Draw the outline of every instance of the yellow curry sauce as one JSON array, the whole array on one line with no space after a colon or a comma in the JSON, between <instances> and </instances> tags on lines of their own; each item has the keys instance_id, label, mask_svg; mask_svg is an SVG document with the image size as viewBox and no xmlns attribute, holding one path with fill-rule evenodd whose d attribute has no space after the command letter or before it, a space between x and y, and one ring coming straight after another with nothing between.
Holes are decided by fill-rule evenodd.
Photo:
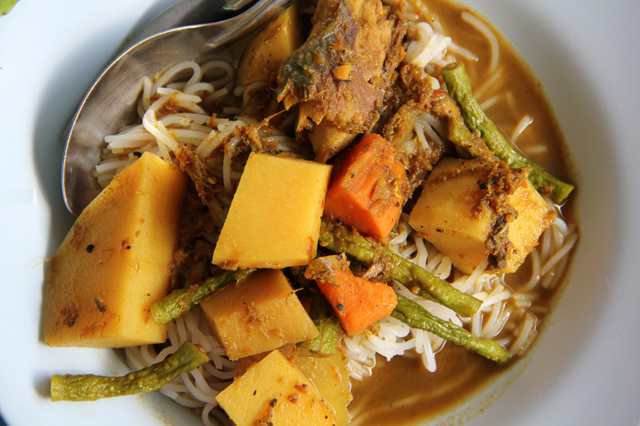
<instances>
[{"instance_id":1,"label":"yellow curry sauce","mask_svg":"<svg viewBox=\"0 0 640 426\"><path fill-rule=\"evenodd\" d=\"M438 420L438 424L457 424L470 420L490 406L497 396L492 392L504 391L503 386L495 386L498 380L511 381L525 368L526 361L517 356L512 359L508 367L500 367L476 354L449 343L436 357L438 369L434 374L427 371L417 354L393 358L389 363L380 356L372 376L362 381L352 380L354 398L349 408L354 418L354 425L381 426L423 424ZM509 137L526 114L534 120L519 137L517 143L520 149L534 161L561 179L573 180L569 154L554 114L541 85L528 65L502 35L484 19L478 16L496 35L500 48L498 69L501 74L489 88L482 87L494 74L490 69L491 50L487 39L474 27L460 17L464 11L476 14L465 6L446 1L425 1L430 13L420 18L430 23L438 22L452 41L477 55L478 61L455 57L464 62L475 93L482 88L478 101L482 103L499 94L499 100L484 111ZM554 290L542 295L536 303L551 308L560 295L563 287L560 283ZM518 277L531 268L526 261L521 270L507 278L506 282L517 289ZM572 197L562 210L564 216L573 219L572 206L575 202ZM529 149L542 144L546 149ZM419 0L413 0L414 5L419 6ZM544 316L539 316L544 328Z\"/></svg>"}]
</instances>

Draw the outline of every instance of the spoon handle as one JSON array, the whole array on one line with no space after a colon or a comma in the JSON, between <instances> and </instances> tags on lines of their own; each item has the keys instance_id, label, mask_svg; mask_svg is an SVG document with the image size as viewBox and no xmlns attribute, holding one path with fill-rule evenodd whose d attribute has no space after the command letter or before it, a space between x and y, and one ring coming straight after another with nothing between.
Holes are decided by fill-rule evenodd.
<instances>
[{"instance_id":1,"label":"spoon handle","mask_svg":"<svg viewBox=\"0 0 640 426\"><path fill-rule=\"evenodd\" d=\"M234 41L238 38L239 35L245 36L249 27L256 29L267 22L291 4L294 0L261 0L256 3L248 10L235 17L225 21L221 21L220 26L224 25L216 35L208 40L205 44L205 48L215 49Z\"/></svg>"},{"instance_id":2,"label":"spoon handle","mask_svg":"<svg viewBox=\"0 0 640 426\"><path fill-rule=\"evenodd\" d=\"M237 11L241 9L251 3L252 0L229 0L223 7L224 10L233 11Z\"/></svg>"}]
</instances>

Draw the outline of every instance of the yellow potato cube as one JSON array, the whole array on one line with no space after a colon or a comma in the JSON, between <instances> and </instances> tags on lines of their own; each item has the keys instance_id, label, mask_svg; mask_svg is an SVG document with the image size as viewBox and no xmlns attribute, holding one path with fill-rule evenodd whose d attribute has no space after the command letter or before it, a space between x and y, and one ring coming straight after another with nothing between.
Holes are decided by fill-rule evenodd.
<instances>
[{"instance_id":1,"label":"yellow potato cube","mask_svg":"<svg viewBox=\"0 0 640 426\"><path fill-rule=\"evenodd\" d=\"M336 415L336 421L335 426L347 426L350 422L350 416L347 408L352 399L350 378L347 366L347 358L340 352L330 356L307 356L300 354L300 349L295 345L286 345L278 349L282 354L310 380ZM270 353L263 353L241 359L238 363L237 375L242 375L252 365L265 358Z\"/></svg>"},{"instance_id":2,"label":"yellow potato cube","mask_svg":"<svg viewBox=\"0 0 640 426\"><path fill-rule=\"evenodd\" d=\"M347 358L340 353L327 357L303 356L296 356L292 361L295 366L312 382L336 414L336 426L344 426L350 423L350 418L347 407L353 398L350 390L351 386L347 364Z\"/></svg>"},{"instance_id":3,"label":"yellow potato cube","mask_svg":"<svg viewBox=\"0 0 640 426\"><path fill-rule=\"evenodd\" d=\"M494 208L482 202L493 164L476 160L468 160L445 158L439 162L423 186L422 192L410 215L409 224L444 254L450 257L454 266L463 272L469 274L481 264L490 251L487 247L487 241L501 226L496 226L499 216ZM509 223L506 234L501 236L512 242L511 251L503 254L506 262L501 268L497 268L496 272L514 272L521 264L526 256L536 245L541 234L552 222L555 214L526 178L513 194L506 196L506 203L518 211L518 217Z\"/></svg>"},{"instance_id":4,"label":"yellow potato cube","mask_svg":"<svg viewBox=\"0 0 640 426\"><path fill-rule=\"evenodd\" d=\"M524 261L526 257L538 244L541 234L554 222L556 215L543 198L527 179L525 186L520 188L513 194L509 198L509 202L518 212L518 218L513 221L509 226L507 236L513 245L511 254L507 257L507 265L501 272L509 273L515 272Z\"/></svg>"},{"instance_id":5,"label":"yellow potato cube","mask_svg":"<svg viewBox=\"0 0 640 426\"><path fill-rule=\"evenodd\" d=\"M187 177L183 172L152 154L145 153L132 165L123 170L93 201L78 218L50 263L44 299L44 335L47 346L120 347L165 342L167 327L156 324L149 312L150 305L165 296L169 290L170 265L178 240L178 223L181 202L185 192Z\"/></svg>"},{"instance_id":6,"label":"yellow potato cube","mask_svg":"<svg viewBox=\"0 0 640 426\"><path fill-rule=\"evenodd\" d=\"M347 426L350 422L350 416L347 408L352 399L350 378L347 366L347 358L340 352L330 356L307 356L299 354L300 349L295 345L286 345L277 349L310 380L336 415L336 421L335 426ZM252 365L265 358L270 353L263 353L241 359L238 363L237 374L242 375Z\"/></svg>"},{"instance_id":7,"label":"yellow potato cube","mask_svg":"<svg viewBox=\"0 0 640 426\"><path fill-rule=\"evenodd\" d=\"M324 200L331 170L331 166L288 157L253 153L249 157L214 252L212 262L224 269L251 268L266 268L275 269L308 264L315 256Z\"/></svg>"},{"instance_id":8,"label":"yellow potato cube","mask_svg":"<svg viewBox=\"0 0 640 426\"><path fill-rule=\"evenodd\" d=\"M450 158L445 158L438 163L423 186L422 193L411 212L409 220L410 225L443 253L451 258L454 265L463 272L470 273L481 263L486 255L485 241L489 233L494 220L491 211L485 210L476 216L472 213L484 194L478 184L479 176L486 181L486 172L484 168L479 168L476 173L459 173L447 176L450 170L465 169L469 162ZM446 179L439 178L446 175Z\"/></svg>"},{"instance_id":9,"label":"yellow potato cube","mask_svg":"<svg viewBox=\"0 0 640 426\"><path fill-rule=\"evenodd\" d=\"M298 368L293 365L280 351L274 350L261 361L253 365L241 376L236 378L233 383L215 397L219 404L237 426L252 426L264 424L271 424L279 426L332 426L336 422L334 413L317 390Z\"/></svg>"},{"instance_id":10,"label":"yellow potato cube","mask_svg":"<svg viewBox=\"0 0 640 426\"><path fill-rule=\"evenodd\" d=\"M240 60L237 71L237 84L241 86L260 81L269 81L277 75L282 62L294 52L302 43L302 31L297 10L297 3L295 3L284 11L257 33L245 49Z\"/></svg>"},{"instance_id":11,"label":"yellow potato cube","mask_svg":"<svg viewBox=\"0 0 640 426\"><path fill-rule=\"evenodd\" d=\"M285 344L311 340L319 333L317 328L307 313L281 270L265 270L251 276L245 281L237 285L227 286L214 294L201 303L201 307L207 319L210 329L230 359L237 359L275 349Z\"/></svg>"}]
</instances>

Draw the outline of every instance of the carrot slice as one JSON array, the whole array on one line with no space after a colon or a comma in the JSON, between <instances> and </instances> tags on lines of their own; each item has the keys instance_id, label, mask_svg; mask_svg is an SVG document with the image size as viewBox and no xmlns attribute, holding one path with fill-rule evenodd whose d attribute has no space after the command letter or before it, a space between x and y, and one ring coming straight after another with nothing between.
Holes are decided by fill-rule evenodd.
<instances>
[{"instance_id":1,"label":"carrot slice","mask_svg":"<svg viewBox=\"0 0 640 426\"><path fill-rule=\"evenodd\" d=\"M391 314L397 303L397 297L395 291L387 284L368 280L356 276L349 270L347 262L343 255L318 258L307 268L306 277L315 279L320 290L332 307L346 332L351 335L358 333L380 319Z\"/></svg>"},{"instance_id":2,"label":"carrot slice","mask_svg":"<svg viewBox=\"0 0 640 426\"><path fill-rule=\"evenodd\" d=\"M396 152L392 145L379 135L371 134L365 136L354 146L342 155L335 164L325 201L324 213L326 217L339 220L346 226L356 228L361 234L384 241L398 222L406 196L408 181L403 165L396 159Z\"/></svg>"}]
</instances>

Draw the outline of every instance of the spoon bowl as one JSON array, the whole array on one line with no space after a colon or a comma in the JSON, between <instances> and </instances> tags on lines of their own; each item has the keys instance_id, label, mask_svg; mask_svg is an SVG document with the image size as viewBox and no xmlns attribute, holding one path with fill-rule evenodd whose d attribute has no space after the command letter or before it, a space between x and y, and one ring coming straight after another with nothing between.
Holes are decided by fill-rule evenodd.
<instances>
[{"instance_id":1,"label":"spoon bowl","mask_svg":"<svg viewBox=\"0 0 640 426\"><path fill-rule=\"evenodd\" d=\"M136 101L141 91L141 81L144 76L150 76L179 61L189 59L200 63L240 40L273 18L290 4L293 0L260 0L238 15L214 22L209 19L224 16L223 3L219 3L217 8L205 5L208 9L201 7L204 3L199 0L191 2L199 7L189 7L179 3L161 14L154 22L169 29L150 35L155 29L148 25L142 32L101 74L85 96L70 124L66 137L62 168L62 181L63 197L68 210L76 216L97 196L101 189L91 172L99 161L105 135L116 133L124 125L132 123L136 116ZM184 23L185 19L209 21L206 23L193 24L170 28L175 23Z\"/></svg>"}]
</instances>

